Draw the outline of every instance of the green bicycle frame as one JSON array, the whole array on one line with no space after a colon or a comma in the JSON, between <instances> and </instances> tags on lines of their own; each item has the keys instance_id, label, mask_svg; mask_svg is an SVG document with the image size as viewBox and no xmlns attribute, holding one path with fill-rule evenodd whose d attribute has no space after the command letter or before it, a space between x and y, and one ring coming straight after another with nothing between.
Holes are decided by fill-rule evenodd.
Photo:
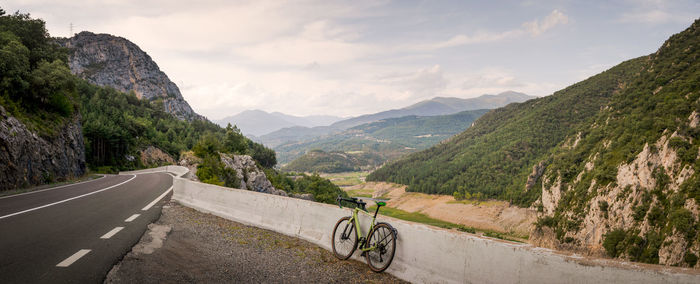
<instances>
[{"instance_id":1,"label":"green bicycle frame","mask_svg":"<svg viewBox=\"0 0 700 284\"><path fill-rule=\"evenodd\" d=\"M376 221L376 217L370 213L365 211L358 208L354 208L352 213L351 222L354 222L358 236L359 240L364 240L359 249L364 252L364 251L368 251L376 249L376 246L367 248L366 247L368 240L364 238L360 224L358 212L360 212L366 215L371 217L371 223L368 231L368 235L373 229Z\"/></svg>"}]
</instances>

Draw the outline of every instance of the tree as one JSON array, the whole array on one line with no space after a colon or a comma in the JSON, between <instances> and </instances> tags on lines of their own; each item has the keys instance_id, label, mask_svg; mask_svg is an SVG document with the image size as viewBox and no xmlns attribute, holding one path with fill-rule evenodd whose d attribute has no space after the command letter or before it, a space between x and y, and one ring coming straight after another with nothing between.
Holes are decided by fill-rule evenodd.
<instances>
[{"instance_id":1,"label":"tree","mask_svg":"<svg viewBox=\"0 0 700 284\"><path fill-rule=\"evenodd\" d=\"M229 122L225 130L225 136L224 143L223 147L225 151L236 154L243 154L247 152L248 148L247 138L241 134L240 130L235 126L232 127Z\"/></svg>"}]
</instances>

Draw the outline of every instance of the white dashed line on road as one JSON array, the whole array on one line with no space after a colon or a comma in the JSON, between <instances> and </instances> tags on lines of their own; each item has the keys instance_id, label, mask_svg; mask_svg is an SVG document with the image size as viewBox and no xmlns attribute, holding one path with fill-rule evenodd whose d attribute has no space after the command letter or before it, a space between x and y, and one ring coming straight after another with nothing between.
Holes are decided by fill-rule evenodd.
<instances>
[{"instance_id":1,"label":"white dashed line on road","mask_svg":"<svg viewBox=\"0 0 700 284\"><path fill-rule=\"evenodd\" d=\"M82 249L77 252L61 262L56 265L58 267L67 267L74 263L76 261L90 252L92 250L86 249Z\"/></svg>"},{"instance_id":2,"label":"white dashed line on road","mask_svg":"<svg viewBox=\"0 0 700 284\"><path fill-rule=\"evenodd\" d=\"M168 190L167 190L161 195L154 200L143 208L142 211L147 211L159 201L163 198L170 192L172 191L173 187L172 185Z\"/></svg>"},{"instance_id":3,"label":"white dashed line on road","mask_svg":"<svg viewBox=\"0 0 700 284\"><path fill-rule=\"evenodd\" d=\"M133 215L126 219L125 222L130 222L134 220L141 215L139 214L133 214Z\"/></svg>"},{"instance_id":4,"label":"white dashed line on road","mask_svg":"<svg viewBox=\"0 0 700 284\"><path fill-rule=\"evenodd\" d=\"M101 239L108 239L110 238L123 229L125 228L123 227L116 227L110 231L102 236L101 235Z\"/></svg>"}]
</instances>

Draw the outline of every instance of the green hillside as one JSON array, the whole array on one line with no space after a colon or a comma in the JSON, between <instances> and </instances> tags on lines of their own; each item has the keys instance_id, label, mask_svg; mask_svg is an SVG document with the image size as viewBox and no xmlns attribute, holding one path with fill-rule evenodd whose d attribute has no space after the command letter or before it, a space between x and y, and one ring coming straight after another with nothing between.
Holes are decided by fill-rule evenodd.
<instances>
[{"instance_id":1,"label":"green hillside","mask_svg":"<svg viewBox=\"0 0 700 284\"><path fill-rule=\"evenodd\" d=\"M698 62L700 39L700 19L688 29L671 37L657 52L646 57L638 76L626 83L622 91L614 95L606 106L597 113L590 125L576 129L578 141L576 146L565 144L555 150L544 174L544 191L561 191L561 196L553 210L547 210L547 216L540 221L541 225L551 227L560 241L587 246L584 235L596 230L590 223L597 223L607 231L602 239L602 246L610 256L621 257L636 261L693 267L697 265L698 253L692 249L700 244L700 225L697 206L700 202L700 161L698 149L700 145L700 66ZM552 208L548 198L543 200L543 207Z\"/></svg>"},{"instance_id":2,"label":"green hillside","mask_svg":"<svg viewBox=\"0 0 700 284\"><path fill-rule=\"evenodd\" d=\"M700 126L700 69L698 63L698 45L700 41L700 19L689 28L673 36L655 53L624 62L602 73L546 97L508 106L488 113L475 122L474 126L450 140L382 167L368 176L366 180L395 182L408 185L408 191L449 194L456 192L483 193L490 197L511 201L522 206L535 205L542 213L536 235L553 234L559 242L556 248L577 248L635 261L694 267L698 262L698 255L692 251L700 242L700 225L697 206L700 202Z\"/></svg>"},{"instance_id":3,"label":"green hillside","mask_svg":"<svg viewBox=\"0 0 700 284\"><path fill-rule=\"evenodd\" d=\"M369 175L367 179L373 181L388 181L408 185L408 191L431 193L451 194L455 191L475 193L480 192L489 197L509 200L522 205L529 205L540 196L536 191L524 192L524 185L528 175L536 164L577 127L591 122L592 118L619 88L621 84L633 78L645 59L640 57L623 63L609 70L546 97L530 100L524 103L514 104L489 112L477 120L472 127L448 141L411 155L381 168Z\"/></svg>"},{"instance_id":4,"label":"green hillside","mask_svg":"<svg viewBox=\"0 0 700 284\"><path fill-rule=\"evenodd\" d=\"M401 156L436 144L469 127L473 121L489 110L463 111L456 114L440 116L408 116L397 118L386 119L353 127L345 131L304 142L285 144L275 147L280 163L284 164L302 156L308 151L313 150L352 152L358 152L373 153L383 158L372 166L379 166L385 161L395 159Z\"/></svg>"},{"instance_id":5,"label":"green hillside","mask_svg":"<svg viewBox=\"0 0 700 284\"><path fill-rule=\"evenodd\" d=\"M28 14L12 14L6 15L4 10L0 9L0 104L12 115L24 123L28 128L42 136L50 138L55 135L55 130L60 129L67 123L73 120L73 116L78 110L78 95L76 87L77 81L66 64L68 54L49 38L43 21L39 19L31 19Z\"/></svg>"},{"instance_id":6,"label":"green hillside","mask_svg":"<svg viewBox=\"0 0 700 284\"><path fill-rule=\"evenodd\" d=\"M359 171L371 169L375 167L383 162L383 158L377 154L361 152L325 152L321 150L312 150L304 155L296 159L282 168L285 171L302 172L333 173Z\"/></svg>"},{"instance_id":7,"label":"green hillside","mask_svg":"<svg viewBox=\"0 0 700 284\"><path fill-rule=\"evenodd\" d=\"M7 15L0 8L0 104L11 114L41 136L51 138L56 129L73 120L73 115L81 115L85 147L86 161L91 168L109 171L131 169L141 167L139 159L130 159L129 156L137 156L137 152L150 145L161 148L177 159L181 151L191 149L200 138L206 134L213 135L223 142L228 131L208 121L196 120L191 122L182 121L163 111L162 100L140 100L133 94L126 94L110 88L93 85L71 74L67 64L68 50L61 48L46 30L44 20L31 18L28 14L18 13ZM273 151L240 135L239 139L245 146L243 150L267 167L276 165L275 155Z\"/></svg>"}]
</instances>

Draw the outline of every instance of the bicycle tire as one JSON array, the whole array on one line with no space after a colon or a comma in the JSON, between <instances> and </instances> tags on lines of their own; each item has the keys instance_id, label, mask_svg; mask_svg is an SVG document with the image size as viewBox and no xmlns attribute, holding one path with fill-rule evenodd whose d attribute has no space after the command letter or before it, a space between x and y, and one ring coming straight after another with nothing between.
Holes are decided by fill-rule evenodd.
<instances>
[{"instance_id":1,"label":"bicycle tire","mask_svg":"<svg viewBox=\"0 0 700 284\"><path fill-rule=\"evenodd\" d=\"M367 247L378 246L373 250L367 251L365 255L367 263L372 271L379 273L387 269L393 260L395 254L397 234L395 229L389 223L377 223L371 233L369 234Z\"/></svg>"},{"instance_id":2,"label":"bicycle tire","mask_svg":"<svg viewBox=\"0 0 700 284\"><path fill-rule=\"evenodd\" d=\"M350 221L352 217L342 217L336 224L333 230L332 239L332 247L334 254L338 259L342 260L346 260L353 254L356 249L358 244L357 231L354 224ZM336 246L340 246L342 244L346 244L342 247L350 248L349 252L339 252ZM345 237L343 235L348 229L350 230ZM340 228L341 232L338 232Z\"/></svg>"}]
</instances>

